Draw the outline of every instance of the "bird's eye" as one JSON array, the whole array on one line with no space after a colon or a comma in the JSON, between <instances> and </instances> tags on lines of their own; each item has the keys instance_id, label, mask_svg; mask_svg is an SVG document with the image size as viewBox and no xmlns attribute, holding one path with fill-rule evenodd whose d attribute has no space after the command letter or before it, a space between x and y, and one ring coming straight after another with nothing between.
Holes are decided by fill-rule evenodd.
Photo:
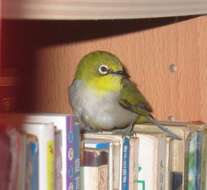
<instances>
[{"instance_id":1,"label":"bird's eye","mask_svg":"<svg viewBox=\"0 0 207 190\"><path fill-rule=\"evenodd\" d=\"M99 73L103 75L104 75L108 74L109 70L108 66L104 65L100 65L100 67L98 69Z\"/></svg>"}]
</instances>

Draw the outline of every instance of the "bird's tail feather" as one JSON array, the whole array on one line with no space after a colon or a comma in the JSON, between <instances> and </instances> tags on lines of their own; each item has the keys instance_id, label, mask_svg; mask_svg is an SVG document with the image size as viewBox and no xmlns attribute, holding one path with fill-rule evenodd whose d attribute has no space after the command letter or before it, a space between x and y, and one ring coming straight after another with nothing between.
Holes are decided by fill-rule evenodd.
<instances>
[{"instance_id":1,"label":"bird's tail feather","mask_svg":"<svg viewBox=\"0 0 207 190\"><path fill-rule=\"evenodd\" d=\"M172 137L174 139L181 140L181 138L177 135L164 126L160 124L160 122L154 118L152 117L154 116L149 116L148 119L151 123L155 125L160 129L168 135L166 136Z\"/></svg>"}]
</instances>

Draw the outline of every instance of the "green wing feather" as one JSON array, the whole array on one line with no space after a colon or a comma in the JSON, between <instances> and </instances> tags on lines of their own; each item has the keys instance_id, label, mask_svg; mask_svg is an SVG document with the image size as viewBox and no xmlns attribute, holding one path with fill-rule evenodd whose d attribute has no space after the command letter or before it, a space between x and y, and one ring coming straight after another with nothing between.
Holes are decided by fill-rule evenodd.
<instances>
[{"instance_id":1,"label":"green wing feather","mask_svg":"<svg viewBox=\"0 0 207 190\"><path fill-rule=\"evenodd\" d=\"M125 77L122 81L122 86L123 86L120 93L120 99L119 101L120 105L129 110L141 116L148 116L152 115L150 113L153 111L152 108L141 92L136 86L135 84L126 78Z\"/></svg>"},{"instance_id":2,"label":"green wing feather","mask_svg":"<svg viewBox=\"0 0 207 190\"><path fill-rule=\"evenodd\" d=\"M137 113L137 120L134 122L138 124L145 123L152 123L162 130L164 132L169 136L175 139L176 139L180 140L181 138L172 132L167 128L161 125L159 121L154 118L151 114L152 110L153 112L152 108L148 102L140 91L133 82L132 82L126 78L125 77L122 81L122 84L123 86L121 90L119 104L120 102L120 105L129 110L135 113Z\"/></svg>"}]
</instances>

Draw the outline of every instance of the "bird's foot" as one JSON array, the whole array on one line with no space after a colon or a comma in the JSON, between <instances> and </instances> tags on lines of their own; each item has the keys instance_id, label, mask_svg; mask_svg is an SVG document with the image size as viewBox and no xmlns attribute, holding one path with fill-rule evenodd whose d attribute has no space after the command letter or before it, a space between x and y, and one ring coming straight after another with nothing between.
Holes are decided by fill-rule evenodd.
<instances>
[{"instance_id":1,"label":"bird's foot","mask_svg":"<svg viewBox=\"0 0 207 190\"><path fill-rule=\"evenodd\" d=\"M131 123L128 127L120 129L114 129L112 132L113 135L117 135L128 136L133 136L134 133L133 129L133 125Z\"/></svg>"}]
</instances>

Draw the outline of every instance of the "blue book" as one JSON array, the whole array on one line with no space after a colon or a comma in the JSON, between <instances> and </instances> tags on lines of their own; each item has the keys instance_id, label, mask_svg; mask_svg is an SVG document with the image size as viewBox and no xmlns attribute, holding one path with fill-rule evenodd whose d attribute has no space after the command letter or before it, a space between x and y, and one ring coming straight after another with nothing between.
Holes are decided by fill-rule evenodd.
<instances>
[{"instance_id":1,"label":"blue book","mask_svg":"<svg viewBox=\"0 0 207 190\"><path fill-rule=\"evenodd\" d=\"M80 128L78 122L77 123L75 117L72 117L72 125L69 130L68 147L72 142L73 154L73 162L71 166L72 166L73 172L73 189L76 190L80 190Z\"/></svg>"},{"instance_id":2,"label":"blue book","mask_svg":"<svg viewBox=\"0 0 207 190\"><path fill-rule=\"evenodd\" d=\"M120 189L124 190L128 190L129 188L129 152L130 150L129 137L123 137L124 139L123 138L122 153L122 188Z\"/></svg>"},{"instance_id":3,"label":"blue book","mask_svg":"<svg viewBox=\"0 0 207 190\"><path fill-rule=\"evenodd\" d=\"M38 164L39 166L39 146L37 137L32 135L27 135L27 141L26 150L27 154L26 159L26 189L29 190L38 190L39 188L39 174L38 176L39 170Z\"/></svg>"},{"instance_id":4,"label":"blue book","mask_svg":"<svg viewBox=\"0 0 207 190\"><path fill-rule=\"evenodd\" d=\"M102 150L109 149L110 144L111 143L103 140L93 139L86 139L88 140L84 140L84 148L89 148Z\"/></svg>"}]
</instances>

